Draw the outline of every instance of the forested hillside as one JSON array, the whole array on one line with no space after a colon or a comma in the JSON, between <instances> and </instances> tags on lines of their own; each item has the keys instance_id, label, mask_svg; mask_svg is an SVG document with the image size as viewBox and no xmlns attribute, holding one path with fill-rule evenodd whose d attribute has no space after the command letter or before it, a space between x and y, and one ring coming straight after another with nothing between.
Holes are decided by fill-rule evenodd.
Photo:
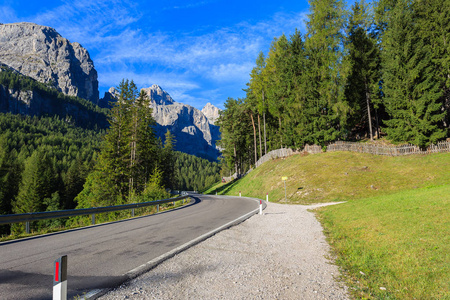
<instances>
[{"instance_id":1,"label":"forested hillside","mask_svg":"<svg viewBox=\"0 0 450 300\"><path fill-rule=\"evenodd\" d=\"M148 201L170 196L165 189L186 190L201 189L220 179L218 164L186 154L173 151L173 146L176 142L170 133L167 133L164 145L154 136L152 127L154 123L148 101L144 94L138 94L133 82L123 81L120 86L121 90L121 98L109 112L110 127L99 131L98 126L77 126L66 116L31 116L6 113L0 113L0 214L23 213L119 204L130 202ZM21 82L22 77L16 77L20 80L14 84L16 89L25 88L31 81ZM33 229L37 229L51 225L50 221L35 222ZM0 226L0 234L8 234L11 230L9 226ZM22 232L21 225L13 226L13 232ZM67 98L60 94L59 98L63 101ZM64 222L56 222L55 225L63 225Z\"/></svg>"},{"instance_id":2,"label":"forested hillside","mask_svg":"<svg viewBox=\"0 0 450 300\"><path fill-rule=\"evenodd\" d=\"M449 137L450 99L450 0L435 0L423 1L405 0L395 1L383 0L367 3L363 0L358 1L347 11L343 0L310 0L310 12L308 17L306 34L302 35L299 31L288 37L284 35L274 39L267 55L261 52L251 73L244 100L229 98L218 122L222 135L221 145L226 162L236 173L243 173L262 156L271 150L286 147L300 150L306 144L317 144L323 146L338 140L370 140L382 137L394 143L408 142L423 147Z\"/></svg>"},{"instance_id":3,"label":"forested hillside","mask_svg":"<svg viewBox=\"0 0 450 300\"><path fill-rule=\"evenodd\" d=\"M213 162L181 152L176 152L176 159L175 168L178 172L177 181L177 188L180 190L193 190L200 191L213 184L220 181L221 177L220 173L221 167L219 163Z\"/></svg>"},{"instance_id":4,"label":"forested hillside","mask_svg":"<svg viewBox=\"0 0 450 300\"><path fill-rule=\"evenodd\" d=\"M74 198L82 190L86 176L91 170L101 143L101 137L105 132L86 129L74 126L56 117L33 117L0 113L0 214L4 214L51 210L55 210L75 207ZM4 230L8 229L3 225Z\"/></svg>"},{"instance_id":5,"label":"forested hillside","mask_svg":"<svg viewBox=\"0 0 450 300\"><path fill-rule=\"evenodd\" d=\"M13 71L7 66L0 64L0 112L36 116L57 116L62 119L77 126L89 129L103 129L108 127L107 116L108 110L100 107L87 100L76 97L63 94L50 85L47 85ZM26 94L25 99L17 99L17 94Z\"/></svg>"}]
</instances>

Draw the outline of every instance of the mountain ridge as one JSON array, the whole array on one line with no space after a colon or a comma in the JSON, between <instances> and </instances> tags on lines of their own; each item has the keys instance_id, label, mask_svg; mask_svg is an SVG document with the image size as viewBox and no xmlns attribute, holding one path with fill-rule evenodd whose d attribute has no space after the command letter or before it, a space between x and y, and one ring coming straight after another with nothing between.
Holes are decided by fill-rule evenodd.
<instances>
[{"instance_id":1,"label":"mountain ridge","mask_svg":"<svg viewBox=\"0 0 450 300\"><path fill-rule=\"evenodd\" d=\"M79 97L90 101L97 104L99 97L97 72L87 50L76 42L72 43L63 37L53 28L32 23L22 22L20 23L0 24L0 62L9 66L23 75L28 76L38 81L52 86L67 95Z\"/></svg>"},{"instance_id":2,"label":"mountain ridge","mask_svg":"<svg viewBox=\"0 0 450 300\"><path fill-rule=\"evenodd\" d=\"M0 84L0 112L8 112L25 115L57 115L68 120L74 119L77 125L95 122L100 118L102 123L100 127L104 129L105 117L90 113L87 107L73 104L74 100L58 95L58 91L68 96L72 96L87 100L101 108L109 108L111 103L119 96L116 88L110 88L103 98L99 98L97 72L87 50L78 43L72 43L63 37L53 28L32 23L22 22L22 23L0 24L0 62L3 71L7 71L17 75L3 75L5 84ZM201 157L213 161L217 160L220 153L215 144L220 134L218 126L214 125L218 115L219 109L208 103L201 111L187 104L177 102L165 91L158 85L154 84L150 87L143 89L152 101L153 115L157 123L155 127L156 135L164 141L164 135L168 129L175 137L178 142L175 147L176 150ZM33 83L28 86L32 79L45 85L39 86ZM21 80L29 83L22 85L16 83ZM209 118L204 115L208 114Z\"/></svg>"}]
</instances>

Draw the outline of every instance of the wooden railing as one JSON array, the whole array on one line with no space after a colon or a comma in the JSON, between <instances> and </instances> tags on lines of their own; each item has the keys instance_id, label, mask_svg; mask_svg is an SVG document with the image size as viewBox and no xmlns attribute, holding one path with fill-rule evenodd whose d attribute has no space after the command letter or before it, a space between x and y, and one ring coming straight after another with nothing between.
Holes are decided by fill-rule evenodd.
<instances>
[{"instance_id":1,"label":"wooden railing","mask_svg":"<svg viewBox=\"0 0 450 300\"><path fill-rule=\"evenodd\" d=\"M366 144L351 142L347 142L339 141L328 146L327 149L328 152L337 151L348 151L362 153L366 153L378 155L398 156L416 154L426 154L444 152L450 152L450 141L441 141L434 145L430 145L427 149L423 150L420 147L410 144L396 146L392 145L386 145Z\"/></svg>"},{"instance_id":2,"label":"wooden railing","mask_svg":"<svg viewBox=\"0 0 450 300\"><path fill-rule=\"evenodd\" d=\"M398 156L416 154L425 154L445 152L450 152L450 141L442 141L431 145L425 150L420 149L420 147L410 144L396 146L394 145L384 145L350 142L338 141L329 145L328 145L326 150L327 152L342 151L348 151L362 153L366 153L378 155ZM315 154L320 153L323 151L321 146L315 145L305 145L302 151L297 151L287 148L283 148L270 151L256 162L255 167L256 168L268 161L274 159L287 157L297 153L306 152L310 154ZM231 176L223 178L227 182L239 177L236 173ZM250 169L247 173L251 172L254 169Z\"/></svg>"}]
</instances>

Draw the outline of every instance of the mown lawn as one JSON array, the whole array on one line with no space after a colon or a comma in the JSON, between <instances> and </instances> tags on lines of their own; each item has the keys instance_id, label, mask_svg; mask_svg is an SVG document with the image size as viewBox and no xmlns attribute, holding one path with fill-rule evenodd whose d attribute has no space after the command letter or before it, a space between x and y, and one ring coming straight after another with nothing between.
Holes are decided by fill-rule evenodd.
<instances>
[{"instance_id":1,"label":"mown lawn","mask_svg":"<svg viewBox=\"0 0 450 300\"><path fill-rule=\"evenodd\" d=\"M332 152L326 153L302 156L303 155L294 155L285 159L278 159L267 162L241 179L227 184L219 184L204 193L238 195L240 190L243 196L247 196L265 199L267 192L271 202L286 203L285 198L284 184L282 177L289 177L286 181L287 203L294 204L305 204L358 199L380 195L387 195L401 190L412 189L433 185L439 185L450 183L450 153L427 155L414 155L399 157L393 157L347 152Z\"/></svg>"},{"instance_id":2,"label":"mown lawn","mask_svg":"<svg viewBox=\"0 0 450 300\"><path fill-rule=\"evenodd\" d=\"M341 266L352 292L357 298L378 299L450 299L450 185L430 187L399 192L391 195L367 198L321 209L318 214L337 258L337 264Z\"/></svg>"}]
</instances>

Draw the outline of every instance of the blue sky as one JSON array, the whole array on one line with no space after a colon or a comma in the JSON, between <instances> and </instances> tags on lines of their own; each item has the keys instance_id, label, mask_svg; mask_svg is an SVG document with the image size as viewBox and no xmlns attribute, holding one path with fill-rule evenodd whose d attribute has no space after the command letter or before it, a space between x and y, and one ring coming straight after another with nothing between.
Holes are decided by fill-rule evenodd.
<instances>
[{"instance_id":1,"label":"blue sky","mask_svg":"<svg viewBox=\"0 0 450 300\"><path fill-rule=\"evenodd\" d=\"M73 42L78 42L89 51L98 74L100 97L112 86L117 86L123 78L133 79L140 89L157 83L172 96L175 101L189 104L200 109L209 101L220 108L228 97L245 97L243 90L249 80L249 74L260 51L267 53L273 38L282 34L291 35L297 27L304 34L309 5L306 0L247 1L243 0L198 0L188 1L180 0L138 1L74 0L66 1L0 0L0 23L7 23L27 21L55 28L62 36Z\"/></svg>"}]
</instances>

